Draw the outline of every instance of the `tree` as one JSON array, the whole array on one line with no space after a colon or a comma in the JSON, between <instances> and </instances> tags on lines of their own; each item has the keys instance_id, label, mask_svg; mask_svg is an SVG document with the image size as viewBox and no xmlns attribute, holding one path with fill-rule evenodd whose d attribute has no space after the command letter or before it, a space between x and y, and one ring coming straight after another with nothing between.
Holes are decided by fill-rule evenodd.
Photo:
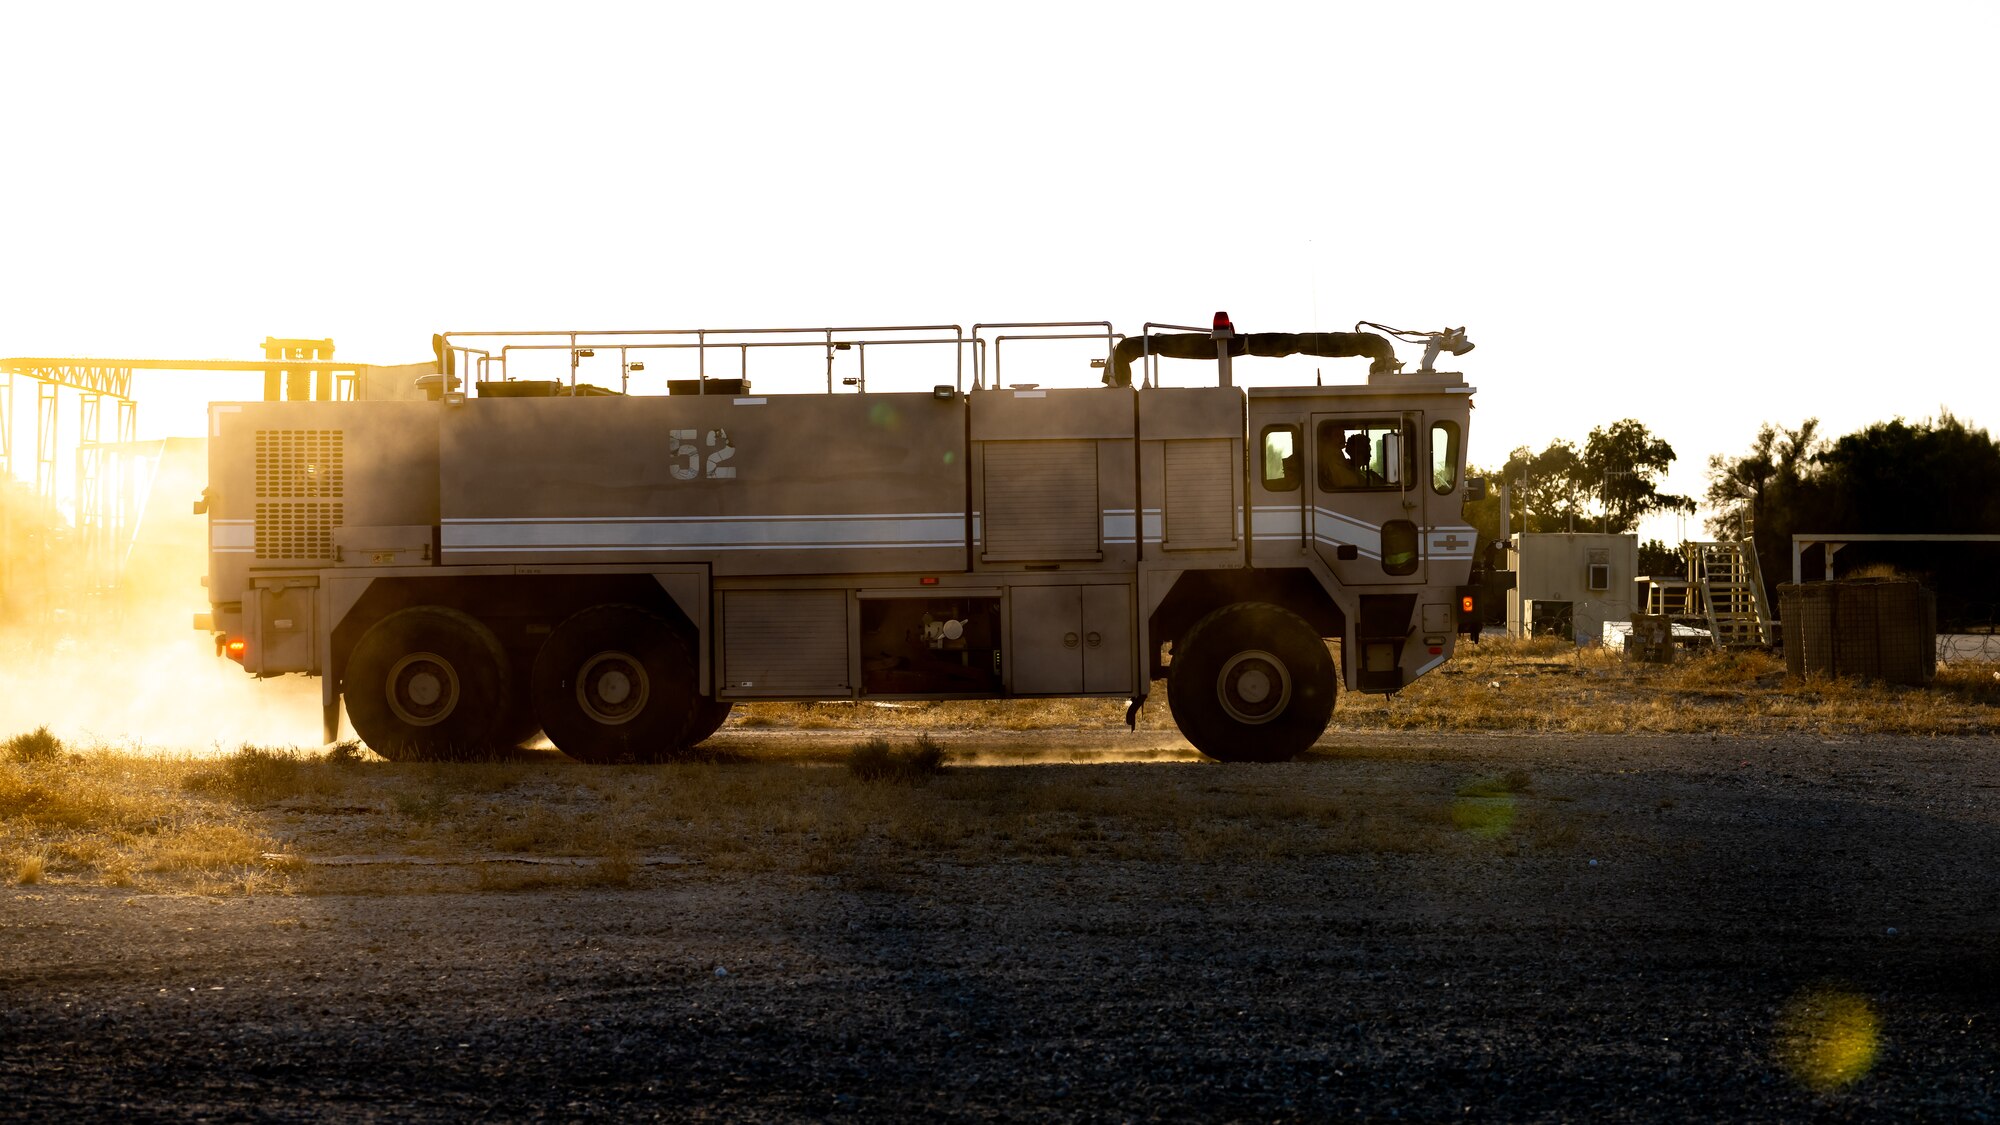
<instances>
[{"instance_id":1,"label":"tree","mask_svg":"<svg viewBox=\"0 0 2000 1125\"><path fill-rule=\"evenodd\" d=\"M1829 442L1818 437L1815 419L1793 430L1764 424L1746 456L1710 458L1707 500L1719 513L1708 525L1719 536L1735 537L1741 516L1751 516L1759 562L1769 587L1790 579L1792 535L1802 533L1877 533L2000 534L2000 443L1943 410L1936 420L1879 422ZM1885 564L1926 580L1937 594L1940 621L1989 621L1994 615L1991 574L2000 567L2000 550L1932 544L1856 543L1838 555L1842 573L1871 564Z\"/></svg>"},{"instance_id":2,"label":"tree","mask_svg":"<svg viewBox=\"0 0 2000 1125\"><path fill-rule=\"evenodd\" d=\"M1509 500L1516 514L1514 530L1530 532L1571 530L1580 512L1578 484L1582 460L1573 444L1558 438L1537 454L1525 446L1515 449L1502 469L1502 477L1509 490Z\"/></svg>"},{"instance_id":3,"label":"tree","mask_svg":"<svg viewBox=\"0 0 2000 1125\"><path fill-rule=\"evenodd\" d=\"M1835 440L1818 457L1825 470L1820 483L1837 508L1812 514L1831 521L1824 530L1954 533L2000 533L2000 446L1984 430L1969 427L1944 409L1935 420L1909 424L1900 419L1874 425Z\"/></svg>"},{"instance_id":4,"label":"tree","mask_svg":"<svg viewBox=\"0 0 2000 1125\"><path fill-rule=\"evenodd\" d=\"M1796 429L1779 428L1767 423L1760 427L1749 454L1735 458L1712 454L1708 463L1709 484L1704 498L1715 514L1705 522L1711 534L1720 539L1742 538L1746 518L1752 526L1762 526L1774 507L1790 510L1799 504L1809 475L1815 474L1826 443L1817 436L1818 419L1809 417Z\"/></svg>"},{"instance_id":5,"label":"tree","mask_svg":"<svg viewBox=\"0 0 2000 1125\"><path fill-rule=\"evenodd\" d=\"M1652 435L1642 423L1630 418L1591 431L1580 460L1581 485L1586 488L1597 482L1596 500L1605 531L1633 531L1644 516L1657 511L1695 511L1692 498L1660 492L1659 483L1677 456L1669 443Z\"/></svg>"},{"instance_id":6,"label":"tree","mask_svg":"<svg viewBox=\"0 0 2000 1125\"><path fill-rule=\"evenodd\" d=\"M1676 548L1669 548L1662 540L1652 539L1639 543L1637 551L1637 571L1639 575L1658 576L1686 575L1687 566L1682 551Z\"/></svg>"},{"instance_id":7,"label":"tree","mask_svg":"<svg viewBox=\"0 0 2000 1125\"><path fill-rule=\"evenodd\" d=\"M1516 448L1501 473L1512 492L1516 529L1529 532L1594 531L1626 532L1635 529L1642 518L1655 511L1693 511L1692 499L1659 491L1660 480L1676 457L1670 444L1654 435L1638 420L1626 419L1592 430L1582 450L1567 440L1557 439L1537 454L1526 447Z\"/></svg>"}]
</instances>

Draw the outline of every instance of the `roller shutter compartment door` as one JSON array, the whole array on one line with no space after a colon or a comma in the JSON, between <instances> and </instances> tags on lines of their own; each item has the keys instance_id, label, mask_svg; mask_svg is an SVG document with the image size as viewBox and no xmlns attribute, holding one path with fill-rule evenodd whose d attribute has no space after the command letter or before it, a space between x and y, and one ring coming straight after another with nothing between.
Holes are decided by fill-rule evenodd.
<instances>
[{"instance_id":1,"label":"roller shutter compartment door","mask_svg":"<svg viewBox=\"0 0 2000 1125\"><path fill-rule=\"evenodd\" d=\"M984 444L983 560L1022 562L1093 560L1101 559L1099 493L1096 442L1088 440L992 441Z\"/></svg>"}]
</instances>

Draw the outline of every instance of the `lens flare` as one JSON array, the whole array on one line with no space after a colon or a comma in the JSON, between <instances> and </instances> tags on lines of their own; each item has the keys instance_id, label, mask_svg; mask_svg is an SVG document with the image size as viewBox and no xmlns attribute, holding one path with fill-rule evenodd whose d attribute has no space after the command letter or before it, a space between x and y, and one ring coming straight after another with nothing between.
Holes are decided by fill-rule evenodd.
<instances>
[{"instance_id":1,"label":"lens flare","mask_svg":"<svg viewBox=\"0 0 2000 1125\"><path fill-rule=\"evenodd\" d=\"M1452 819L1455 827L1471 835L1486 839L1496 839L1506 834L1512 827L1516 814L1514 798L1505 795L1496 797L1461 797L1455 800L1452 809Z\"/></svg>"},{"instance_id":2,"label":"lens flare","mask_svg":"<svg viewBox=\"0 0 2000 1125\"><path fill-rule=\"evenodd\" d=\"M889 402L879 400L869 408L869 421L872 426L893 432L902 428L902 416Z\"/></svg>"},{"instance_id":3,"label":"lens flare","mask_svg":"<svg viewBox=\"0 0 2000 1125\"><path fill-rule=\"evenodd\" d=\"M1459 830L1483 839L1496 839L1505 835L1513 828L1517 813L1516 792L1526 787L1526 779L1510 776L1505 778L1482 778L1464 784L1457 790L1451 811L1453 824Z\"/></svg>"},{"instance_id":4,"label":"lens flare","mask_svg":"<svg viewBox=\"0 0 2000 1125\"><path fill-rule=\"evenodd\" d=\"M1837 989L1815 988L1792 999L1779 1019L1778 1059L1798 1081L1818 1091L1829 1092L1848 1085L1865 1075L1876 1061L1880 1048L1880 1021L1867 998Z\"/></svg>"}]
</instances>

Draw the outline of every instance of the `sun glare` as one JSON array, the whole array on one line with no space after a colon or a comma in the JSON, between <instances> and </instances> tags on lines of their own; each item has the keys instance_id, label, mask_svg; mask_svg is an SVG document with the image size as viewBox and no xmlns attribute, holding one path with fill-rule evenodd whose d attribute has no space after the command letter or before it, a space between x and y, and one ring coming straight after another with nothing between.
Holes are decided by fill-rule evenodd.
<instances>
[{"instance_id":1,"label":"sun glare","mask_svg":"<svg viewBox=\"0 0 2000 1125\"><path fill-rule=\"evenodd\" d=\"M1831 988L1816 988L1802 993L1788 1004L1780 1019L1778 1049L1780 1062L1798 1081L1823 1093L1845 1088L1867 1074L1875 1064L1881 1048L1880 1020L1869 1000L1855 993Z\"/></svg>"}]
</instances>

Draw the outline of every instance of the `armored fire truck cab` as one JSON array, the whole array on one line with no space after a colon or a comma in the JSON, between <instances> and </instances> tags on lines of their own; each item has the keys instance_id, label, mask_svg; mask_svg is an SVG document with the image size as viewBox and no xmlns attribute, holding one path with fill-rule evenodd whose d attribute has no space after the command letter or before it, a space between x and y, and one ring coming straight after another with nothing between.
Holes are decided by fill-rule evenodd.
<instances>
[{"instance_id":1,"label":"armored fire truck cab","mask_svg":"<svg viewBox=\"0 0 2000 1125\"><path fill-rule=\"evenodd\" d=\"M1118 335L1105 323L897 329L448 334L435 340L439 363L401 398L223 403L210 407L210 617L219 648L255 675L321 675L327 739L335 737L342 699L357 735L392 760L476 755L545 734L563 752L588 762L654 761L707 738L739 701L1096 696L1129 699L1128 720L1162 676L1179 727L1201 752L1222 760L1283 760L1310 746L1328 724L1338 688L1391 693L1449 658L1474 555L1474 531L1460 519L1472 387L1431 365L1441 347L1469 351L1461 332L1428 334L1423 369L1404 373L1387 339L1374 333L1237 334L1220 315L1215 328ZM652 348L654 361L695 359L696 373L651 397L508 375L535 348L617 356L621 378ZM1000 346L1007 341L1101 339L1102 386L1000 385ZM1235 357L1288 354L1370 357L1367 379L1337 386L1236 387ZM824 349L826 391L754 394L747 374L754 348ZM928 390L867 390L866 355L889 344L927 344L942 354ZM1208 360L1206 385L1162 386L1161 358ZM707 374L720 354L741 363L728 379ZM855 357L861 374L834 378Z\"/></svg>"}]
</instances>

